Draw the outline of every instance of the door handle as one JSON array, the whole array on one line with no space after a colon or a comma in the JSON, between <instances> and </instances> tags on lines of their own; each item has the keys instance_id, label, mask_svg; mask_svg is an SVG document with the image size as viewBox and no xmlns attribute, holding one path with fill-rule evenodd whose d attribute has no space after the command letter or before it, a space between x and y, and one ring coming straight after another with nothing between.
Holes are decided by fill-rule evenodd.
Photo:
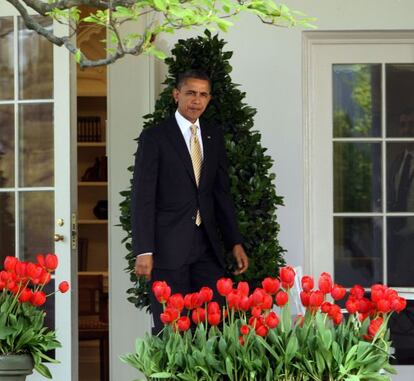
<instances>
[{"instance_id":1,"label":"door handle","mask_svg":"<svg viewBox=\"0 0 414 381\"><path fill-rule=\"evenodd\" d=\"M57 242L62 241L64 240L64 236L59 234L55 234L54 237L54 241Z\"/></svg>"}]
</instances>

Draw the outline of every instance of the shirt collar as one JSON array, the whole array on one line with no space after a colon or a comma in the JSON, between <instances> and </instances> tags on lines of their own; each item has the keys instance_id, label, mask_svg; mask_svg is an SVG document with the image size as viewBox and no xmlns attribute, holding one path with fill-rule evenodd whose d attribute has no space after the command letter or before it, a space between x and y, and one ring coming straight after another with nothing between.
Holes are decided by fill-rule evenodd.
<instances>
[{"instance_id":1,"label":"shirt collar","mask_svg":"<svg viewBox=\"0 0 414 381\"><path fill-rule=\"evenodd\" d=\"M199 129L200 127L200 123L198 118L195 122L196 123L192 123L181 115L177 109L175 113L175 117L178 125L179 125L180 129L183 134L189 131L192 124L198 126Z\"/></svg>"}]
</instances>

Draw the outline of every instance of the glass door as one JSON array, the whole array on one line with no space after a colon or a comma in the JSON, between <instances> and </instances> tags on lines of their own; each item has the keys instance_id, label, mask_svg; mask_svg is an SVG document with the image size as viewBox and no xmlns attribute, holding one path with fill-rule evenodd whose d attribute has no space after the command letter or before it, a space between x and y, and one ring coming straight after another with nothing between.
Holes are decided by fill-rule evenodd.
<instances>
[{"instance_id":1,"label":"glass door","mask_svg":"<svg viewBox=\"0 0 414 381\"><path fill-rule=\"evenodd\" d=\"M375 283L386 284L396 289L409 300L406 311L394 316L390 324L397 365L410 365L414 370L414 286L412 253L414 246L414 161L410 161L414 153L414 96L412 90L414 83L414 34L401 36L386 32L375 35L361 33L359 41L354 34L347 39L346 33L324 44L315 43L309 51L309 97L308 101L309 131L308 149L309 167L309 209L308 238L311 270L315 276L326 270L334 274L335 281L347 287L358 284L368 288Z\"/></svg>"},{"instance_id":2,"label":"glass door","mask_svg":"<svg viewBox=\"0 0 414 381\"><path fill-rule=\"evenodd\" d=\"M59 260L59 266L50 285L50 292L63 280L71 280L72 259L70 169L70 132L69 57L65 49L55 47L45 39L27 28L12 7L4 2L0 5L0 260L9 255L28 261L35 260L38 253L57 253ZM71 356L73 344L71 334L73 321L72 292L49 297L46 305L47 325L57 331L57 337L63 345L52 354L61 364L48 364L55 380L72 380L74 376ZM38 16L37 20L46 28L54 28L52 20ZM28 379L34 381L43 379L40 375L35 374Z\"/></svg>"}]
</instances>

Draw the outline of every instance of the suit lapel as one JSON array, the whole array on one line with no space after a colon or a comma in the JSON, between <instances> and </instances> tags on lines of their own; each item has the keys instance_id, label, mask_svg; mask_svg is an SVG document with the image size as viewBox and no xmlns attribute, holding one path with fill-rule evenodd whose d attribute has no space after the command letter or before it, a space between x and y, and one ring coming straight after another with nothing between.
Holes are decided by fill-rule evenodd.
<instances>
[{"instance_id":1,"label":"suit lapel","mask_svg":"<svg viewBox=\"0 0 414 381\"><path fill-rule=\"evenodd\" d=\"M196 182L193 168L191 158L186 143L179 127L174 116L167 124L167 134L170 142L182 160L185 167L189 175L196 185Z\"/></svg>"}]
</instances>

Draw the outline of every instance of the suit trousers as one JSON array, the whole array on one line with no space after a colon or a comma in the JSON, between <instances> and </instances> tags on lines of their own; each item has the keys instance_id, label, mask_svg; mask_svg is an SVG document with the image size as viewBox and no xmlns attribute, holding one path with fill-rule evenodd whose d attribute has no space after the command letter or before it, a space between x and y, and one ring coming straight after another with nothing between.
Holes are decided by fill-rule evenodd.
<instances>
[{"instance_id":1,"label":"suit trousers","mask_svg":"<svg viewBox=\"0 0 414 381\"><path fill-rule=\"evenodd\" d=\"M221 296L217 293L216 284L217 280L224 276L225 272L223 267L219 262L213 250L204 228L201 224L194 229L196 229L190 254L185 264L177 269L171 270L154 268L152 272L150 284L150 289L154 281L166 281L171 288L172 294L177 293L184 295L189 293L198 292L200 288L206 286L211 288L214 292L214 300L222 303ZM150 290L150 303L153 319L153 325L152 334L156 335L162 330L164 326L160 319L160 315L163 309L162 305L156 299Z\"/></svg>"}]
</instances>

